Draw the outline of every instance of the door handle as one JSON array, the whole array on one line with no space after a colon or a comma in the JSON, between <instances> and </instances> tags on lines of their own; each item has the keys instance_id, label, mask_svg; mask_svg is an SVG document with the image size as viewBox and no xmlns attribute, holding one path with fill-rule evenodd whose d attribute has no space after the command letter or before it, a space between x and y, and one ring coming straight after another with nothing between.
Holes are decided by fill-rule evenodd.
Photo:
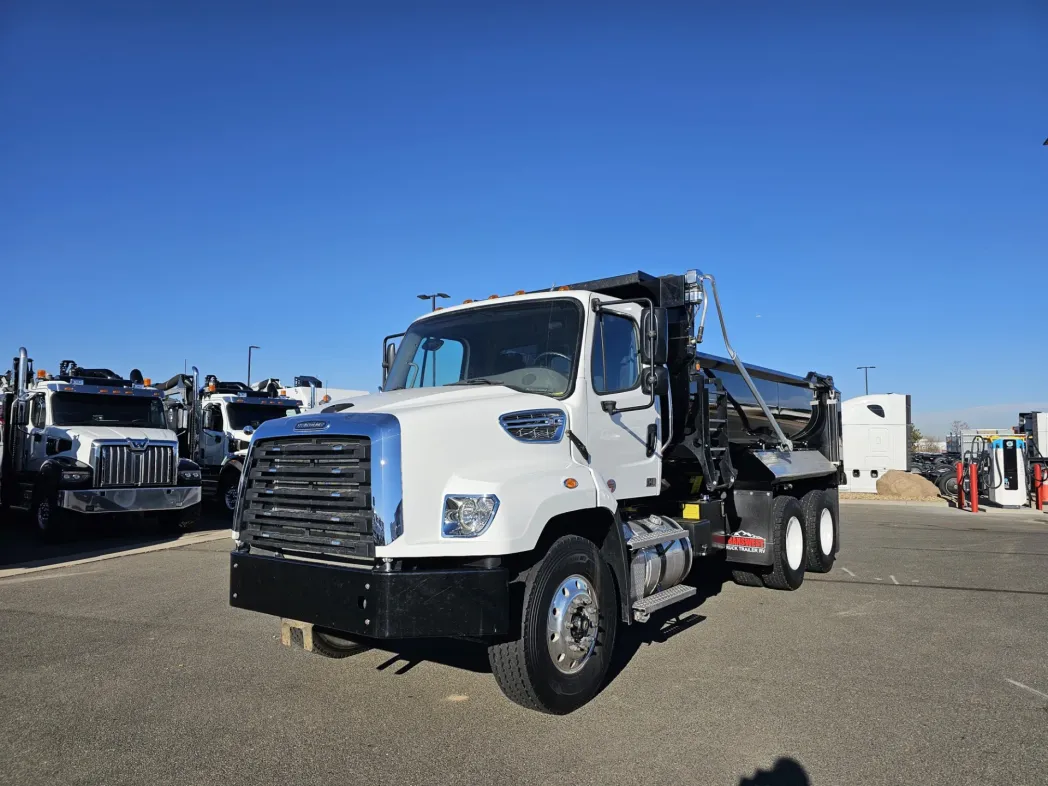
<instances>
[{"instance_id":1,"label":"door handle","mask_svg":"<svg viewBox=\"0 0 1048 786\"><path fill-rule=\"evenodd\" d=\"M657 424L653 423L648 425L647 429L646 456L649 458L655 454L658 436L658 428Z\"/></svg>"},{"instance_id":2,"label":"door handle","mask_svg":"<svg viewBox=\"0 0 1048 786\"><path fill-rule=\"evenodd\" d=\"M42 438L42 434L38 433L33 433L33 438L34 442L39 442Z\"/></svg>"}]
</instances>

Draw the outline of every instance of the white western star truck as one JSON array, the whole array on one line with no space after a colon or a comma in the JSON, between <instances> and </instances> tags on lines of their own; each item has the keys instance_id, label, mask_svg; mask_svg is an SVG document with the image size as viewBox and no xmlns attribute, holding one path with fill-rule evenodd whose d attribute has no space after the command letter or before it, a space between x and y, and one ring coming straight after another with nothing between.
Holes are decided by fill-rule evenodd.
<instances>
[{"instance_id":1,"label":"white western star truck","mask_svg":"<svg viewBox=\"0 0 1048 786\"><path fill-rule=\"evenodd\" d=\"M109 370L80 368L74 361L62 361L56 377L41 370L34 374L32 361L22 347L8 374L0 379L3 443L0 501L4 507L27 510L40 535L49 539L62 533L74 514L145 513L158 516L165 529L177 532L190 529L199 515L201 475L196 464L179 455L176 436L166 425L161 392L135 369L126 380Z\"/></svg>"},{"instance_id":2,"label":"white western star truck","mask_svg":"<svg viewBox=\"0 0 1048 786\"><path fill-rule=\"evenodd\" d=\"M383 392L259 426L250 444L234 522L230 604L295 621L314 651L338 657L363 640L448 636L485 642L494 676L506 696L526 707L553 713L570 712L597 694L605 678L619 626L647 622L653 613L697 593L686 581L695 564L714 571L720 559L739 583L788 590L800 587L805 571L830 571L839 547L837 490L841 473L840 405L832 379L812 372L805 377L744 365L730 347L712 277L694 272L660 277L638 273L544 291L491 298L429 313L383 344ZM709 294L713 297L730 360L699 353Z\"/></svg>"},{"instance_id":3,"label":"white western star truck","mask_svg":"<svg viewBox=\"0 0 1048 786\"><path fill-rule=\"evenodd\" d=\"M194 375L179 374L158 386L163 392L168 424L177 432L180 445L185 454L193 457L201 469L203 489L231 516L235 507L244 459L252 433L264 422L299 413L300 401L274 392L253 390L243 383L219 381L214 375L207 375L203 386L198 387L199 372L193 367Z\"/></svg>"}]
</instances>

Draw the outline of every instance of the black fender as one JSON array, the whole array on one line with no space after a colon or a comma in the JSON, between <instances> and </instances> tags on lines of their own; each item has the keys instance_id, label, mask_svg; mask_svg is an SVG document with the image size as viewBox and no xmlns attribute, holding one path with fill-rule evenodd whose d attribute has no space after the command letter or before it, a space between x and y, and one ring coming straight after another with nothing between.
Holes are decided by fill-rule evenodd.
<instances>
[{"instance_id":1,"label":"black fender","mask_svg":"<svg viewBox=\"0 0 1048 786\"><path fill-rule=\"evenodd\" d=\"M239 477L242 476L244 464L242 458L238 456L231 458L227 458L223 463L219 472L219 487L221 487L222 483L234 473Z\"/></svg>"},{"instance_id":2,"label":"black fender","mask_svg":"<svg viewBox=\"0 0 1048 786\"><path fill-rule=\"evenodd\" d=\"M36 489L34 493L52 494L61 489L73 489L90 488L92 484L92 470L90 466L71 457L65 456L58 456L45 459L39 470L35 484ZM71 470L87 472L87 477L81 481L63 481L62 472Z\"/></svg>"}]
</instances>

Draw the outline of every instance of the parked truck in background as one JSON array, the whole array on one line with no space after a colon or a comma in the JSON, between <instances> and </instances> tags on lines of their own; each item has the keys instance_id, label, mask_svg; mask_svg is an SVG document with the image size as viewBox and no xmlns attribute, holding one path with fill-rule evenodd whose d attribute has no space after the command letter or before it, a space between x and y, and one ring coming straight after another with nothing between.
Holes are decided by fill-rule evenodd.
<instances>
[{"instance_id":1,"label":"parked truck in background","mask_svg":"<svg viewBox=\"0 0 1048 786\"><path fill-rule=\"evenodd\" d=\"M333 402L368 394L367 391L359 390L328 387L321 380L314 376L295 376L293 386L284 386L278 378L267 379L253 385L253 389L273 395L285 396L299 400L302 404L303 411L307 411Z\"/></svg>"},{"instance_id":2,"label":"parked truck in background","mask_svg":"<svg viewBox=\"0 0 1048 786\"><path fill-rule=\"evenodd\" d=\"M82 368L73 361L61 361L58 374L52 376L42 369L34 373L33 364L24 347L14 359L12 370L0 379L2 466L0 470L0 500L4 507L27 511L39 535L49 539L61 535L76 515L144 513L157 516L166 530L180 532L191 528L199 515L201 488L199 467L179 453L176 436L166 425L161 392L135 369L126 379L108 369Z\"/></svg>"},{"instance_id":3,"label":"parked truck in background","mask_svg":"<svg viewBox=\"0 0 1048 786\"><path fill-rule=\"evenodd\" d=\"M838 487L841 481L840 399L831 377L810 373L803 377L743 364L731 349L712 276L692 272L659 277L638 273L541 291L470 302L426 314L383 344L383 392L302 415L263 423L252 437L233 527L230 603L308 626L313 651L338 656L363 640L437 636L485 642L494 677L507 697L526 707L553 713L568 713L595 696L606 676L619 627L647 622L656 611L686 600L697 591L685 581L694 569L710 571L725 563L738 584L796 590L807 571L829 572L839 548ZM710 296L714 300L729 359L698 353Z\"/></svg>"},{"instance_id":4,"label":"parked truck in background","mask_svg":"<svg viewBox=\"0 0 1048 786\"><path fill-rule=\"evenodd\" d=\"M193 375L179 374L157 386L162 390L168 424L177 434L183 452L194 457L201 471L203 491L230 517L235 507L244 459L252 433L263 423L300 412L300 401L286 396L252 389L244 383L221 381L214 375L207 375L202 386L198 384L199 373L195 366Z\"/></svg>"}]
</instances>

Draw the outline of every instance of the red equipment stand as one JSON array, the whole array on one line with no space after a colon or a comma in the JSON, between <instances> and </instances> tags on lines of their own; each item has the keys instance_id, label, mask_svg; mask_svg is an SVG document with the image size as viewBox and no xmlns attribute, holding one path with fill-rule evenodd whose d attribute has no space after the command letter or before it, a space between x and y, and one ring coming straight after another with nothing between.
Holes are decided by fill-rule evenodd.
<instances>
[{"instance_id":1,"label":"red equipment stand","mask_svg":"<svg viewBox=\"0 0 1048 786\"><path fill-rule=\"evenodd\" d=\"M967 462L959 462L956 466L958 489L958 498L957 505L959 509L965 509L965 475L967 474L969 481L968 492L967 496L971 512L978 513L978 503L979 502L977 464Z\"/></svg>"},{"instance_id":2,"label":"red equipment stand","mask_svg":"<svg viewBox=\"0 0 1048 786\"><path fill-rule=\"evenodd\" d=\"M1048 478L1046 478L1044 469L1040 463L1033 465L1034 484L1033 482L1034 500L1034 505L1037 510L1043 511L1046 503L1048 503Z\"/></svg>"}]
</instances>

